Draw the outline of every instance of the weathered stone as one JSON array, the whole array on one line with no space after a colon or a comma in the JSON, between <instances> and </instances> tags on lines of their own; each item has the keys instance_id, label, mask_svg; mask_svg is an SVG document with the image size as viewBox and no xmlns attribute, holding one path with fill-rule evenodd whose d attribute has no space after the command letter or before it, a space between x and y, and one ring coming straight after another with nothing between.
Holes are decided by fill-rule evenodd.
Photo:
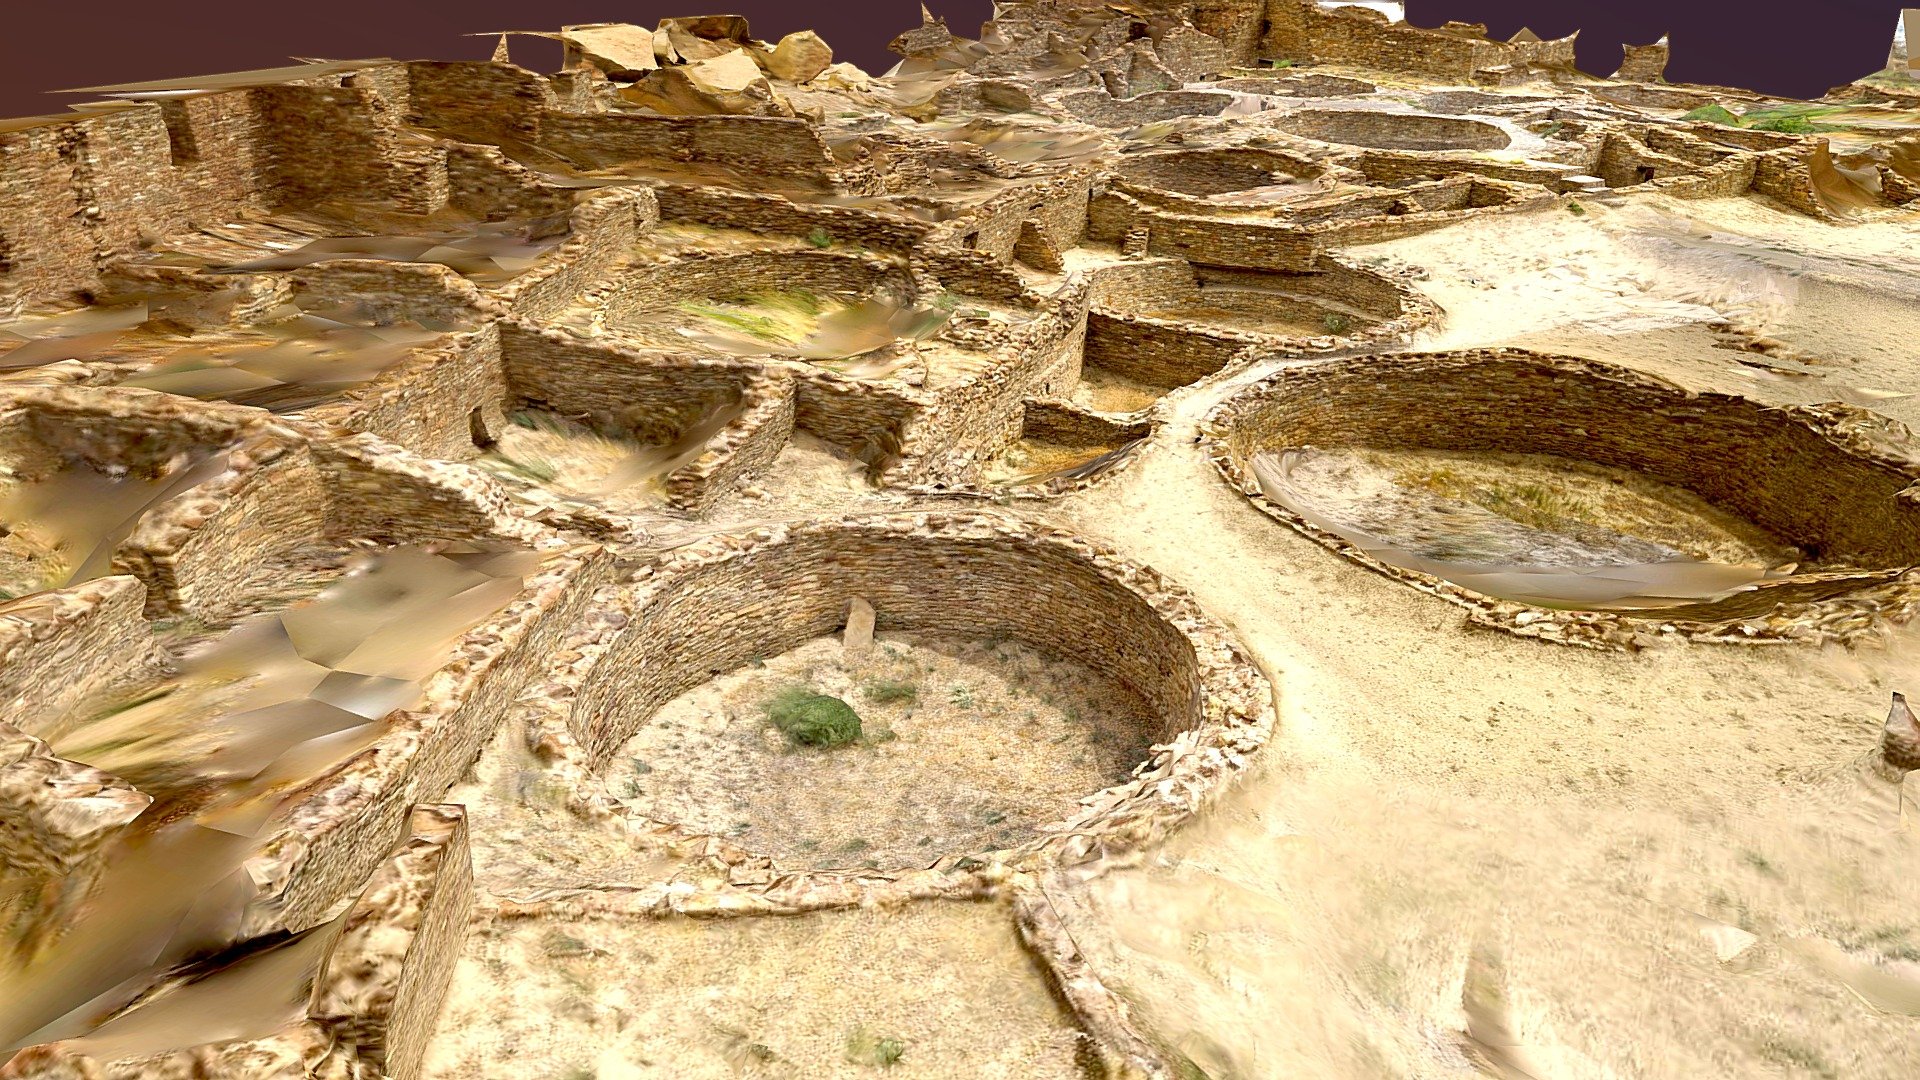
<instances>
[{"instance_id":1,"label":"weathered stone","mask_svg":"<svg viewBox=\"0 0 1920 1080\"><path fill-rule=\"evenodd\" d=\"M831 48L815 32L808 30L789 34L781 39L767 60L767 70L777 78L796 83L809 83L827 69L833 62Z\"/></svg>"},{"instance_id":2,"label":"weathered stone","mask_svg":"<svg viewBox=\"0 0 1920 1080\"><path fill-rule=\"evenodd\" d=\"M867 655L872 649L875 624L875 612L873 606L863 598L856 597L851 600L843 636L844 647L847 654L855 657Z\"/></svg>"}]
</instances>

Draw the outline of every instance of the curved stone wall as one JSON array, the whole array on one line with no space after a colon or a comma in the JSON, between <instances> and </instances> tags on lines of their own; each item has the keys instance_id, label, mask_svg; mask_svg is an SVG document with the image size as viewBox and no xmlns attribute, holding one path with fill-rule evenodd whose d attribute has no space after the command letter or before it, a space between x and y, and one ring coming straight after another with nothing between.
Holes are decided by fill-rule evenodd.
<instances>
[{"instance_id":1,"label":"curved stone wall","mask_svg":"<svg viewBox=\"0 0 1920 1080\"><path fill-rule=\"evenodd\" d=\"M1235 643L1182 591L1151 571L1062 532L983 513L920 513L851 518L771 527L740 535L714 537L664 555L597 596L586 627L565 642L529 719L529 734L550 755L570 763L578 781L599 770L665 703L717 676L840 629L852 597L868 599L877 613L877 629L1016 640L1050 656L1073 659L1139 696L1159 719L1150 759L1129 779L1087 800L1070 822L997 857L1028 858L1047 852L1079 859L1137 842L1189 817L1206 791L1265 739L1272 720L1269 688Z\"/></svg>"},{"instance_id":2,"label":"curved stone wall","mask_svg":"<svg viewBox=\"0 0 1920 1080\"><path fill-rule=\"evenodd\" d=\"M1138 155L1124 160L1115 173L1122 183L1131 188L1199 199L1317 176L1325 167L1294 155L1251 147L1231 147Z\"/></svg>"},{"instance_id":3,"label":"curved stone wall","mask_svg":"<svg viewBox=\"0 0 1920 1080\"><path fill-rule=\"evenodd\" d=\"M1909 569L1920 562L1920 502L1913 493L1920 463L1904 429L1847 406L1771 407L1742 397L1688 391L1649 376L1595 361L1511 349L1341 359L1277 372L1226 400L1210 414L1202 437L1218 470L1266 512L1356 561L1473 609L1480 620L1521 633L1587 645L1631 646L1650 634L1675 633L1710 640L1852 639L1884 619L1903 621L1914 613L1920 589ZM1310 446L1316 448L1426 449L1544 455L1624 469L1691 492L1842 569L1781 577L1725 600L1643 613L1549 611L1487 597L1417 571L1387 566L1263 496L1249 463L1259 453Z\"/></svg>"},{"instance_id":4,"label":"curved stone wall","mask_svg":"<svg viewBox=\"0 0 1920 1080\"><path fill-rule=\"evenodd\" d=\"M1368 110L1310 109L1291 113L1272 122L1275 127L1290 134L1332 144L1402 150L1503 149L1511 145L1511 137L1497 126L1483 122L1453 117Z\"/></svg>"}]
</instances>

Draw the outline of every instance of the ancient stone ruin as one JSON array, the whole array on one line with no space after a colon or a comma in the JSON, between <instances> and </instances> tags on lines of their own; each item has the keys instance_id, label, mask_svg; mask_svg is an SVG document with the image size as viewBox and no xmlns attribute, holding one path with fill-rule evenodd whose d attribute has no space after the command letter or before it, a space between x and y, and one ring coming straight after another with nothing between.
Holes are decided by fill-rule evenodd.
<instances>
[{"instance_id":1,"label":"ancient stone ruin","mask_svg":"<svg viewBox=\"0 0 1920 1080\"><path fill-rule=\"evenodd\" d=\"M1670 41L1628 46L1611 78L1577 71L1572 40L1413 25L1398 2L1014 0L970 39L931 14L893 41L898 67L866 74L809 31L766 43L731 14L561 27L562 70L529 71L505 34L489 61L354 60L94 89L67 114L0 121L0 1028L0 1077L962 1076L1599 1075L1897 1075L1920 987L1905 923L1867 927L1874 873L1915 880L1904 781L1917 758L1902 641L1920 604L1920 446L1911 203L1920 196L1920 96L1901 34L1887 68L1814 103L1664 80ZM1514 860L1655 858L1651 804L1768 881L1785 881L1747 817L1875 860L1844 871L1846 917L1806 884L1743 900L1672 868L1634 871L1630 921L1663 904L1712 942L1699 970L1838 981L1879 1011L1861 1020L1842 994L1768 982L1766 1010L1716 988L1671 1011L1654 977L1567 1020L1525 928L1581 921L1433 891L1398 930L1361 922L1468 866L1497 875ZM1693 1054L1647 1015L1730 1035L1675 1070L1639 1071L1629 1027ZM1565 843L1501 832L1579 816ZM1606 941L1681 939L1594 918ZM1810 824L1781 784L1841 808ZM1375 806L1433 833L1373 833ZM1545 862L1531 880L1616 880Z\"/></svg>"}]
</instances>

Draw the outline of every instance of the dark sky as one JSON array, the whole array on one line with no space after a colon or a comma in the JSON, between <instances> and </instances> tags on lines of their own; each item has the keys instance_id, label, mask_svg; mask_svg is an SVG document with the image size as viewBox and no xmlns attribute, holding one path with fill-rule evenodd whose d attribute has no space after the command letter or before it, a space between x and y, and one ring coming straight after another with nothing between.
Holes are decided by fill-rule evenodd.
<instances>
[{"instance_id":1,"label":"dark sky","mask_svg":"<svg viewBox=\"0 0 1920 1080\"><path fill-rule=\"evenodd\" d=\"M554 28L569 23L624 20L650 24L661 15L732 11L749 16L755 36L770 40L811 25L845 58L878 73L893 63L886 41L918 21L918 0L844 0L810 4L787 0L688 0L662 7L623 0L188 0L0 0L0 117L64 111L66 96L43 96L44 90L278 66L291 54L322 57L479 58L491 52L491 40L461 37L468 31ZM1780 94L1811 97L1880 67L1901 2L1886 0L1409 0L1411 22L1429 27L1451 19L1485 22L1503 38L1525 24L1546 38L1582 28L1580 58L1584 69L1604 76L1618 65L1620 42L1646 43L1669 31L1674 41L1671 80L1744 85ZM991 11L990 0L930 0L956 31L971 35ZM558 48L527 40L516 47L514 59L541 70L558 66Z\"/></svg>"}]
</instances>

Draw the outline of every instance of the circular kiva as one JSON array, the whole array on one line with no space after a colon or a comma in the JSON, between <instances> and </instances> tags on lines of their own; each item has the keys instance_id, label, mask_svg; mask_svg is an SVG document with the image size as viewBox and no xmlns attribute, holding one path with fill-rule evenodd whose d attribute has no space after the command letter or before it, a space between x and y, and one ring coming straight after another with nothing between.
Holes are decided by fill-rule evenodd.
<instances>
[{"instance_id":1,"label":"circular kiva","mask_svg":"<svg viewBox=\"0 0 1920 1080\"><path fill-rule=\"evenodd\" d=\"M584 624L559 649L547 683L527 703L533 745L574 785L576 810L638 822L647 832L705 838L705 849L736 865L776 863L785 871L857 872L863 879L896 880L920 872L1084 862L1149 844L1185 819L1267 739L1274 716L1270 685L1238 645L1183 591L1150 570L1072 536L996 514L921 512L786 524L707 539L673 551L598 592ZM1025 667L999 690L935 681L957 658L986 680L999 658ZM805 701L764 703L775 671L808 680ZM860 681L887 664L920 680L917 686ZM1047 790L1046 783L1085 777L1095 757L1105 762L1096 779L1071 790ZM1078 683L1019 680L1066 667L1081 672ZM728 702L716 688L757 679L753 695ZM820 682L826 668L854 672L854 690ZM1012 789L1044 795L1006 820ZM1096 714L1075 711L1090 700L1132 703ZM804 738L783 739L782 709L790 710ZM859 714L862 729L820 696L836 697ZM866 604L873 614L871 646L860 635ZM925 847L923 829L944 847Z\"/></svg>"},{"instance_id":2,"label":"circular kiva","mask_svg":"<svg viewBox=\"0 0 1920 1080\"><path fill-rule=\"evenodd\" d=\"M1496 125L1464 118L1372 110L1308 109L1294 112L1272 122L1276 128L1290 134L1330 144L1399 150L1505 150L1512 143L1509 134Z\"/></svg>"},{"instance_id":3,"label":"circular kiva","mask_svg":"<svg viewBox=\"0 0 1920 1080\"><path fill-rule=\"evenodd\" d=\"M1196 208L1205 209L1216 198L1244 192L1284 187L1313 188L1312 181L1326 171L1324 166L1294 155L1252 147L1220 148L1170 151L1138 155L1124 159L1115 172L1117 185L1161 202L1196 204Z\"/></svg>"},{"instance_id":4,"label":"circular kiva","mask_svg":"<svg viewBox=\"0 0 1920 1080\"><path fill-rule=\"evenodd\" d=\"M1846 405L1771 407L1733 394L1697 393L1615 365L1512 349L1330 359L1277 371L1215 406L1201 439L1219 472L1269 515L1364 566L1469 608L1473 621L1527 636L1597 647L1632 648L1666 636L1729 642L1849 641L1912 616L1920 599L1919 459L1903 426Z\"/></svg>"}]
</instances>

